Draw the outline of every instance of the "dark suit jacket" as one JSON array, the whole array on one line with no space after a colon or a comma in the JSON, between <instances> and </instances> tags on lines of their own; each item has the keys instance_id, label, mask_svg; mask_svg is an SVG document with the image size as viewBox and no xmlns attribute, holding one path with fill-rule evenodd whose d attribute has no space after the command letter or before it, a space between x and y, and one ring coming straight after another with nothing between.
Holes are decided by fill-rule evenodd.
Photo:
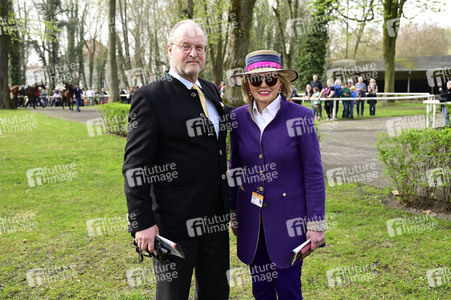
<instances>
[{"instance_id":1,"label":"dark suit jacket","mask_svg":"<svg viewBox=\"0 0 451 300\"><path fill-rule=\"evenodd\" d=\"M218 140L214 132L212 123L204 116L197 91L188 89L178 80L167 74L164 79L156 81L137 90L132 99L129 120L130 127L124 157L123 173L125 178L125 187L130 223L129 232L137 232L157 224L161 235L174 240L188 238L187 221L191 219L228 215L228 188L226 178L226 139L229 117L226 113L229 109L224 110L219 93L215 85L208 81L199 78L204 94L213 101L220 117L220 130Z\"/></svg>"}]
</instances>

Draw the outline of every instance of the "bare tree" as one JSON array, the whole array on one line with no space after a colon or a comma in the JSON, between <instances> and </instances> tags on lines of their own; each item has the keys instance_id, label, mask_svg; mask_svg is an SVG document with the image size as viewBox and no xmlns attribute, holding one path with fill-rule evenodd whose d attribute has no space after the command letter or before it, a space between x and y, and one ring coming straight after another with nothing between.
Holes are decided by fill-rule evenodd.
<instances>
[{"instance_id":1,"label":"bare tree","mask_svg":"<svg viewBox=\"0 0 451 300\"><path fill-rule=\"evenodd\" d=\"M232 0L229 16L231 22L232 15L236 19L237 25L233 27L230 39L230 54L225 63L226 69L230 70L238 68L242 68L245 64L245 57L248 51L250 40L250 29L252 24L253 10L256 0ZM236 88L232 88L227 84L224 97L226 101L233 105L238 106L244 103L243 102L240 89Z\"/></svg>"},{"instance_id":2,"label":"bare tree","mask_svg":"<svg viewBox=\"0 0 451 300\"><path fill-rule=\"evenodd\" d=\"M108 60L109 90L111 102L115 102L119 101L119 93L118 70L116 56L116 31L115 27L116 9L116 0L109 0L109 19L108 26L109 24L108 55Z\"/></svg>"},{"instance_id":3,"label":"bare tree","mask_svg":"<svg viewBox=\"0 0 451 300\"><path fill-rule=\"evenodd\" d=\"M14 107L11 102L9 89L8 82L8 67L0 67L0 109L10 109ZM10 38L10 29L8 25L3 22L0 25L0 66L8 66L8 58ZM6 1L0 1L0 16L1 20L7 20L10 15L10 12L12 8L12 5L10 0Z\"/></svg>"}]
</instances>

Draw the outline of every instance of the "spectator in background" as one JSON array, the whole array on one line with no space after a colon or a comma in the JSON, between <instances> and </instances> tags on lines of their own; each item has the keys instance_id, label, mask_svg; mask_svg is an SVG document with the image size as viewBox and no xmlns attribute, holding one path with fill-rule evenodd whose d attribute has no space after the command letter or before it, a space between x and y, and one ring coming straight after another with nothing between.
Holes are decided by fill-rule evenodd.
<instances>
[{"instance_id":1,"label":"spectator in background","mask_svg":"<svg viewBox=\"0 0 451 300\"><path fill-rule=\"evenodd\" d=\"M219 92L221 97L223 97L225 90L225 86L224 81L221 81L219 86L218 87Z\"/></svg>"},{"instance_id":2,"label":"spectator in background","mask_svg":"<svg viewBox=\"0 0 451 300\"><path fill-rule=\"evenodd\" d=\"M358 83L355 84L356 93L359 100L357 100L357 106L356 108L357 112L357 116L359 116L359 112L361 116L363 116L364 110L364 100L360 99L365 97L365 94L367 89L365 84L363 81L363 77L358 77Z\"/></svg>"},{"instance_id":3,"label":"spectator in background","mask_svg":"<svg viewBox=\"0 0 451 300\"><path fill-rule=\"evenodd\" d=\"M128 104L132 103L131 102L131 100L135 91L136 90L132 87L129 87L129 91Z\"/></svg>"},{"instance_id":4,"label":"spectator in background","mask_svg":"<svg viewBox=\"0 0 451 300\"><path fill-rule=\"evenodd\" d=\"M338 119L338 115L339 105L340 100L339 99L341 95L341 90L342 86L341 85L342 83L340 79L336 79L335 81L334 88L335 92L334 94L334 98L338 98L335 102L334 100L335 112L335 119Z\"/></svg>"},{"instance_id":5,"label":"spectator in background","mask_svg":"<svg viewBox=\"0 0 451 300\"><path fill-rule=\"evenodd\" d=\"M122 103L126 103L127 99L127 96L125 91L123 91L125 90L121 88L120 91L120 98Z\"/></svg>"},{"instance_id":6,"label":"spectator in background","mask_svg":"<svg viewBox=\"0 0 451 300\"><path fill-rule=\"evenodd\" d=\"M56 107L59 102L60 104L61 100L61 93L59 89L55 89L57 90L54 90L53 95L50 106L54 106Z\"/></svg>"},{"instance_id":7,"label":"spectator in background","mask_svg":"<svg viewBox=\"0 0 451 300\"><path fill-rule=\"evenodd\" d=\"M355 100L351 100L350 102L349 100L349 118L354 118L354 114L353 116L354 110L354 106L356 101ZM355 86L351 86L350 91L351 91L351 98L356 98L357 96L355 90ZM351 85L351 83L349 84Z\"/></svg>"},{"instance_id":8,"label":"spectator in background","mask_svg":"<svg viewBox=\"0 0 451 300\"><path fill-rule=\"evenodd\" d=\"M448 81L445 89L443 89L441 84L437 85L439 86L440 95L439 100L441 102L451 102L451 81ZM446 107L446 105L441 105L443 117L444 117L444 127L450 127L451 123L449 119L449 113Z\"/></svg>"},{"instance_id":9,"label":"spectator in background","mask_svg":"<svg viewBox=\"0 0 451 300\"><path fill-rule=\"evenodd\" d=\"M368 87L368 93L367 97L371 98L372 99L368 99L367 101L369 105L370 112L370 116L375 116L375 110L376 110L375 106L377 102L377 100L372 98L377 98L376 97L376 93L378 92L378 87L374 78L371 78Z\"/></svg>"},{"instance_id":10,"label":"spectator in background","mask_svg":"<svg viewBox=\"0 0 451 300\"><path fill-rule=\"evenodd\" d=\"M293 97L299 97L296 87L293 85L291 85L292 89L292 91L290 96L291 97L286 100L290 100L288 101L299 104L303 104L302 103L300 100L294 100Z\"/></svg>"},{"instance_id":11,"label":"spectator in background","mask_svg":"<svg viewBox=\"0 0 451 300\"><path fill-rule=\"evenodd\" d=\"M311 100L311 95L312 97L313 91L312 86L309 84L307 84L305 90L305 98L307 98L307 100ZM315 114L315 108L313 102L314 101L311 101L313 113L314 116Z\"/></svg>"},{"instance_id":12,"label":"spectator in background","mask_svg":"<svg viewBox=\"0 0 451 300\"><path fill-rule=\"evenodd\" d=\"M324 104L324 107L326 111L327 115L327 121L332 120L333 101L331 101L333 98L335 93L332 79L328 79L327 82L327 86L321 91L320 98L324 97L323 96L327 99Z\"/></svg>"},{"instance_id":13,"label":"spectator in background","mask_svg":"<svg viewBox=\"0 0 451 300\"><path fill-rule=\"evenodd\" d=\"M94 97L95 97L95 93L93 89L92 88L91 86L86 93L86 97L88 98L88 104L93 105L95 104Z\"/></svg>"},{"instance_id":14,"label":"spectator in background","mask_svg":"<svg viewBox=\"0 0 451 300\"><path fill-rule=\"evenodd\" d=\"M314 87L313 90L314 94L313 92L312 99L311 97L314 107L315 117L317 121L320 121L322 116L320 108L319 108L321 104L320 97L320 92L318 88L319 87Z\"/></svg>"},{"instance_id":15,"label":"spectator in background","mask_svg":"<svg viewBox=\"0 0 451 300\"><path fill-rule=\"evenodd\" d=\"M82 91L77 83L73 91L76 103L77 108L77 112L80 112L80 104L82 100L81 98L82 92Z\"/></svg>"},{"instance_id":16,"label":"spectator in background","mask_svg":"<svg viewBox=\"0 0 451 300\"><path fill-rule=\"evenodd\" d=\"M351 84L348 80L348 82L346 82L341 90L341 97L344 98L349 98L351 97L351 93L350 88ZM349 117L349 100L342 100L343 105L343 109L342 118L344 118L344 119Z\"/></svg>"},{"instance_id":17,"label":"spectator in background","mask_svg":"<svg viewBox=\"0 0 451 300\"><path fill-rule=\"evenodd\" d=\"M108 98L104 96L108 95L105 89L106 88L102 88L100 94L100 104L106 104L108 102Z\"/></svg>"},{"instance_id":18,"label":"spectator in background","mask_svg":"<svg viewBox=\"0 0 451 300\"><path fill-rule=\"evenodd\" d=\"M318 75L316 74L313 75L313 79L310 83L310 87L311 86L313 90L315 88L313 87L318 87L319 91L321 91L323 90L323 86L320 80L318 80ZM313 104L312 102L312 107L313 113L315 116L315 109ZM322 105L320 103L319 107L321 115L322 113Z\"/></svg>"},{"instance_id":19,"label":"spectator in background","mask_svg":"<svg viewBox=\"0 0 451 300\"><path fill-rule=\"evenodd\" d=\"M43 89L43 91L41 95L41 105L43 105L43 108L47 106L48 106L48 98L47 89Z\"/></svg>"}]
</instances>

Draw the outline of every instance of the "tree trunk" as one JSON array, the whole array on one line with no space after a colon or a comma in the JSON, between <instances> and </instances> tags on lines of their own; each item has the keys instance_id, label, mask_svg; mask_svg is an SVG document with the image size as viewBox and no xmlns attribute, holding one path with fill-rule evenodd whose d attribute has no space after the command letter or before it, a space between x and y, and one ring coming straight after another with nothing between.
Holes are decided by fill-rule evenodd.
<instances>
[{"instance_id":1,"label":"tree trunk","mask_svg":"<svg viewBox=\"0 0 451 300\"><path fill-rule=\"evenodd\" d=\"M385 63L385 73L384 92L395 92L394 84L395 82L395 66L396 46L396 42L398 34L399 22L401 17L403 13L403 6L407 0L386 0L383 2L384 12L383 35L383 55ZM393 100L388 102L394 102Z\"/></svg>"},{"instance_id":2,"label":"tree trunk","mask_svg":"<svg viewBox=\"0 0 451 300\"><path fill-rule=\"evenodd\" d=\"M127 0L119 0L119 8L122 26L124 42L125 56L125 66L126 70L130 70L132 68L131 66L130 49L128 37L127 18ZM124 6L122 10L122 7L122 1L124 1Z\"/></svg>"},{"instance_id":3,"label":"tree trunk","mask_svg":"<svg viewBox=\"0 0 451 300\"><path fill-rule=\"evenodd\" d=\"M119 101L119 91L118 74L118 70L116 56L116 37L115 24L116 4L116 0L109 0L109 45L108 50L109 84L109 93L110 95L109 102L115 102Z\"/></svg>"},{"instance_id":4,"label":"tree trunk","mask_svg":"<svg viewBox=\"0 0 451 300\"><path fill-rule=\"evenodd\" d=\"M0 109L10 109L15 107L11 102L9 87L8 82L8 67L0 67ZM9 28L6 28L7 24L0 23L0 66L8 66L8 58L10 38L9 32ZM11 8L11 4L10 0L6 1L0 1L0 16L1 20L6 20L8 17Z\"/></svg>"},{"instance_id":5,"label":"tree trunk","mask_svg":"<svg viewBox=\"0 0 451 300\"><path fill-rule=\"evenodd\" d=\"M225 69L230 72L226 72L226 76L242 71L245 67L245 58L248 53L250 38L250 30L252 23L253 10L256 0L250 0L246 1L242 0L232 0L232 2L229 17L233 16L236 20L238 26L233 26L230 42L230 51L229 56L225 64ZM233 87L230 82L227 82L224 97L225 101L234 106L240 106L244 104L240 88ZM229 20L230 23L233 20Z\"/></svg>"},{"instance_id":6,"label":"tree trunk","mask_svg":"<svg viewBox=\"0 0 451 300\"><path fill-rule=\"evenodd\" d=\"M178 0L179 12L179 19L193 19L194 15L194 1L192 0Z\"/></svg>"},{"instance_id":7,"label":"tree trunk","mask_svg":"<svg viewBox=\"0 0 451 300\"><path fill-rule=\"evenodd\" d=\"M394 84L395 82L395 67L396 45L396 38L389 37L384 30L383 43L383 53L385 64L385 73L384 92L395 92Z\"/></svg>"}]
</instances>

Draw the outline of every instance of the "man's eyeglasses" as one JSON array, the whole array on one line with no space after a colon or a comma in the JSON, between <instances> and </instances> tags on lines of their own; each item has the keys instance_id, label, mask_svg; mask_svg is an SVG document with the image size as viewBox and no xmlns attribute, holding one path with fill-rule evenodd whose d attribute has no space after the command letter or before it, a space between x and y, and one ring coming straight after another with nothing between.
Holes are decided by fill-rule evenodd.
<instances>
[{"instance_id":1,"label":"man's eyeglasses","mask_svg":"<svg viewBox=\"0 0 451 300\"><path fill-rule=\"evenodd\" d=\"M252 75L248 77L250 84L255 87L260 87L263 82L264 79L265 81L268 86L272 86L276 85L278 81L278 77L277 73L272 73L274 74L270 74L260 75L262 74L256 75Z\"/></svg>"},{"instance_id":2,"label":"man's eyeglasses","mask_svg":"<svg viewBox=\"0 0 451 300\"><path fill-rule=\"evenodd\" d=\"M203 54L205 53L205 49L206 47L202 45L197 45L195 46L188 44L182 44L177 46L180 48L181 52L185 54L189 54L194 46L197 54Z\"/></svg>"}]
</instances>

